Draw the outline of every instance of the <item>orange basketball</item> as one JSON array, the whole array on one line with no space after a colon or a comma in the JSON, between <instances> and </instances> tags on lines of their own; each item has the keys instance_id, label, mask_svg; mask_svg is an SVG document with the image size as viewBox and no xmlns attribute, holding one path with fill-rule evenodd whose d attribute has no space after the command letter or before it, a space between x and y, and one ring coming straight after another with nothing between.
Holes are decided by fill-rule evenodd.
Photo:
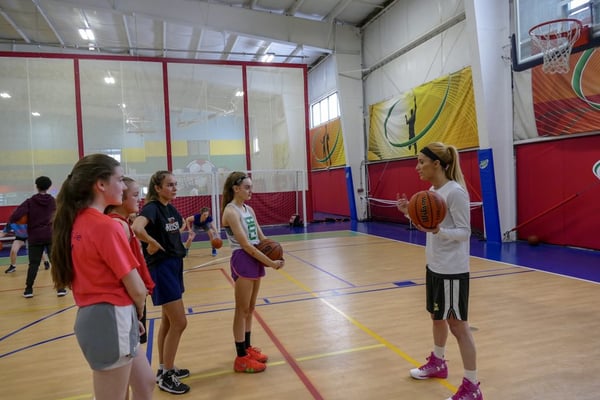
<instances>
[{"instance_id":1,"label":"orange basketball","mask_svg":"<svg viewBox=\"0 0 600 400\"><path fill-rule=\"evenodd\" d=\"M447 210L446 204L443 198L438 194L432 191L427 190L415 193L411 198L408 205L408 211L410 218L415 225L420 225L427 229L433 229L439 225L445 217Z\"/></svg>"},{"instance_id":2,"label":"orange basketball","mask_svg":"<svg viewBox=\"0 0 600 400\"><path fill-rule=\"evenodd\" d=\"M222 247L223 243L222 239L218 237L216 237L211 240L211 244L212 248L216 249L220 249Z\"/></svg>"},{"instance_id":3,"label":"orange basketball","mask_svg":"<svg viewBox=\"0 0 600 400\"><path fill-rule=\"evenodd\" d=\"M283 260L283 249L281 245L277 242L268 238L263 240L258 244L256 246L258 250L259 250L268 257L272 260Z\"/></svg>"},{"instance_id":4,"label":"orange basketball","mask_svg":"<svg viewBox=\"0 0 600 400\"><path fill-rule=\"evenodd\" d=\"M23 225L27 224L28 219L27 216L28 215L24 215L15 222L18 224Z\"/></svg>"}]
</instances>

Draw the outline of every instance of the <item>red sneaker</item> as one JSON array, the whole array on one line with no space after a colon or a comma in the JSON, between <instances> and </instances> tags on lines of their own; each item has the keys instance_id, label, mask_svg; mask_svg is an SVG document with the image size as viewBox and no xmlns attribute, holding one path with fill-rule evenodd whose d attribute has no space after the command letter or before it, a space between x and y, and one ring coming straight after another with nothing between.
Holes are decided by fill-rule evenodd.
<instances>
[{"instance_id":1,"label":"red sneaker","mask_svg":"<svg viewBox=\"0 0 600 400\"><path fill-rule=\"evenodd\" d=\"M255 360L248 354L243 357L236 357L234 364L234 371L237 372L256 373L264 371L266 368L265 364Z\"/></svg>"},{"instance_id":2,"label":"red sneaker","mask_svg":"<svg viewBox=\"0 0 600 400\"><path fill-rule=\"evenodd\" d=\"M269 360L267 355L262 353L260 348L254 347L251 346L246 349L248 355L255 360L261 362L261 363L265 363Z\"/></svg>"}]
</instances>

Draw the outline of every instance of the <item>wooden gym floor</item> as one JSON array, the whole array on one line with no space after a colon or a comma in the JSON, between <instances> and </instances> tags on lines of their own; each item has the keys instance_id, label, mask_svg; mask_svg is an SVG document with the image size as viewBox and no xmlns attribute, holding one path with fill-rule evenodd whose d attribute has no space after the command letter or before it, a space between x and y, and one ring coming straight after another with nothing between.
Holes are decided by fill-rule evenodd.
<instances>
[{"instance_id":1,"label":"wooden gym floor","mask_svg":"<svg viewBox=\"0 0 600 400\"><path fill-rule=\"evenodd\" d=\"M408 370L423 363L432 348L431 324L424 307L424 251L421 233L404 232L415 239L399 240L388 232L407 231L400 225L363 229L343 225L331 230L288 230L285 236L266 232L285 246L286 267L280 271L268 270L260 291L253 330L253 343L270 356L266 372L259 374L237 374L231 369L235 353L232 339L233 295L229 271L229 250L224 247L214 259L204 241L196 244L185 264L186 291L184 299L188 314L188 326L178 350L177 365L191 369L192 375L184 380L192 390L181 398L200 399L371 399L442 400L452 395L462 378L462 365L456 342L451 335L447 348L450 372L447 380L416 381L409 377ZM478 350L478 369L485 400L533 399L556 400L598 400L600 385L598 374L600 320L593 300L600 298L599 279L591 281L474 256L471 260L472 273L470 319ZM22 298L27 258L20 257L17 272L0 276L0 369L3 375L2 398L63 400L92 399L91 373L72 334L76 310L71 294L59 299L51 287L50 272L40 269L32 300ZM148 299L149 335L154 340L160 321L160 312ZM158 358L152 339L145 350L155 370ZM155 389L155 399L167 399L173 396ZM600 253L590 252L583 255L600 262ZM504 249L493 254L524 254ZM486 251L475 242L473 253ZM538 262L544 265L542 245Z\"/></svg>"}]
</instances>

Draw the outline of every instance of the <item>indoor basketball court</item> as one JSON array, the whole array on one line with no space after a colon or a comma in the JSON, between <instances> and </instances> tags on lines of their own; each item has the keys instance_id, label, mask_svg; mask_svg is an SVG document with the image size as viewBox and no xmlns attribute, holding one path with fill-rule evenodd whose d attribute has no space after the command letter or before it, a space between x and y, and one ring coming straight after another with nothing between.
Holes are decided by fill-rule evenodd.
<instances>
[{"instance_id":1,"label":"indoor basketball court","mask_svg":"<svg viewBox=\"0 0 600 400\"><path fill-rule=\"evenodd\" d=\"M477 376L486 400L599 400L598 373L600 319L594 307L600 291L600 252L598 200L600 193L600 0L510 0L504 4L474 0L405 0L207 1L171 0L169 8L143 0L96 2L87 0L14 2L0 0L0 114L4 156L0 192L0 226L29 194L32 174L54 174L54 196L75 160L94 151L116 158L144 191L154 170L173 170L179 185L174 205L184 218L208 206L223 240L214 256L206 232L198 233L184 262L186 327L177 351L176 366L192 371L182 382L192 389L181 398L211 399L443 400L455 394L465 373L456 338L450 333L445 353L450 375L445 379L414 380L408 371L423 364L432 351L432 323L425 307L425 234L413 227L413 221L434 229L450 210L415 172L417 153L429 142L448 142L459 150L471 211L469 322L477 349ZM77 309L71 293L57 298L48 269L40 268L33 298L22 298L28 260L24 248L18 254L16 271L0 275L0 369L5 377L1 395L7 399L94 400L92 374L73 333ZM261 282L252 329L252 343L270 357L264 374L234 373L236 351L232 331L235 306L229 247L219 219L224 181L231 171L244 171L253 181L251 204L266 235L282 246L285 268L267 271ZM162 313L148 297L148 343L141 346L155 373L158 367L157 339ZM76 20L107 38L105 44L69 41ZM8 265L11 236L0 237L0 265ZM395 205L403 193L410 199L407 218ZM171 399L172 395L154 387L153 399ZM49 103L48 114L32 112ZM438 211L433 217L424 210L428 206ZM281 250L273 243L264 252Z\"/></svg>"},{"instance_id":2,"label":"indoor basketball court","mask_svg":"<svg viewBox=\"0 0 600 400\"><path fill-rule=\"evenodd\" d=\"M431 324L424 308L424 235L418 231L381 224L360 224L352 230L349 223L333 223L304 232L302 228L266 228L267 234L284 245L286 266L279 271L269 270L261 285L253 329L253 343L270 356L265 374L237 374L231 370L235 352L231 336L233 294L227 243L213 259L207 240L196 244L185 261L186 291L184 297L188 321L177 357L178 365L191 369L191 376L182 380L192 388L185 397L200 399L259 399L267 396L284 399L380 399L401 398L419 400L450 397L460 380L462 369L458 348L451 337L447 347L450 373L446 380L414 381L407 371L422 363L431 346ZM485 382L485 398L498 399L593 400L600 390L593 365L600 353L589 333L600 330L600 320L590 317L589 300L597 297L600 275L593 271L600 261L599 254L584 251L565 253L561 248L512 243L495 249L478 240L473 240L472 272L470 321L478 349L479 374ZM21 264L17 272L0 280L1 319L0 360L7 383L2 393L9 398L61 400L92 399L90 376L72 330L76 309L71 295L58 299L51 287L48 271L40 271L35 297L26 302L19 300L25 269ZM155 343L161 312L148 301L149 345L144 348L155 370L157 365ZM549 272L538 268L552 268L543 258L553 257L563 269ZM167 399L173 396L155 388L155 399ZM487 257L519 261L522 265L483 258ZM579 268L569 270L565 259Z\"/></svg>"}]
</instances>

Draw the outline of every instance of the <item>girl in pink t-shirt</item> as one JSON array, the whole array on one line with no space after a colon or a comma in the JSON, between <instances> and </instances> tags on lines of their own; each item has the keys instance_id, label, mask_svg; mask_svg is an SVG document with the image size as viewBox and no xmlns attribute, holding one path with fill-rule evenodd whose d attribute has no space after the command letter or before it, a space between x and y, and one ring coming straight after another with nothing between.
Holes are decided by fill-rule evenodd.
<instances>
[{"instance_id":1,"label":"girl in pink t-shirt","mask_svg":"<svg viewBox=\"0 0 600 400\"><path fill-rule=\"evenodd\" d=\"M139 336L144 327L138 320L142 315L148 289L139 273L140 263L130 248L124 229L113 219L103 213L107 206L121 205L124 187L122 167L116 160L104 154L91 154L79 160L64 182L56 199L57 207L53 225L53 236L51 256L53 281L56 288L71 287L78 310L75 325L75 334L82 351L93 372L94 394L96 400L125 398L130 385L135 399L151 399L154 386L154 377L147 359L139 349Z\"/></svg>"}]
</instances>

